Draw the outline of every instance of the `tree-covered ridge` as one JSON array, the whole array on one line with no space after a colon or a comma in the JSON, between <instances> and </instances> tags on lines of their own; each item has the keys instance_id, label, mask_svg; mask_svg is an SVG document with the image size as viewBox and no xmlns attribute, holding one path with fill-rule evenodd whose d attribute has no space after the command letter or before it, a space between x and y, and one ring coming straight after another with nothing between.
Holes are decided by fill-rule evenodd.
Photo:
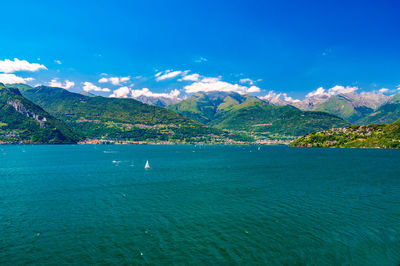
<instances>
[{"instance_id":1,"label":"tree-covered ridge","mask_svg":"<svg viewBox=\"0 0 400 266\"><path fill-rule=\"evenodd\" d=\"M18 89L8 88L1 84L0 85L0 143L35 143L39 144L48 143L76 143L81 138L61 121L55 118L41 108L25 98L21 95Z\"/></svg>"},{"instance_id":2,"label":"tree-covered ridge","mask_svg":"<svg viewBox=\"0 0 400 266\"><path fill-rule=\"evenodd\" d=\"M194 126L198 126L199 124L175 113L160 107L145 104L133 99L109 98L99 96L91 97L80 94L70 92L61 88L42 86L26 89L21 91L24 96L39 105L50 113L59 118L69 122L85 119L88 120L100 120L103 122L115 122L154 125L159 124L170 124Z\"/></svg>"},{"instance_id":3,"label":"tree-covered ridge","mask_svg":"<svg viewBox=\"0 0 400 266\"><path fill-rule=\"evenodd\" d=\"M227 129L237 131L243 131L260 136L271 138L277 138L281 136L299 136L304 134L334 127L344 127L351 124L333 115L321 112L302 111L290 105L282 106L273 106L255 97L248 95L240 95L236 93L228 93L214 92L212 93L198 93L179 103L168 107L171 109L185 115L195 120L200 121L214 127L221 129Z\"/></svg>"},{"instance_id":4,"label":"tree-covered ridge","mask_svg":"<svg viewBox=\"0 0 400 266\"><path fill-rule=\"evenodd\" d=\"M337 128L306 135L292 142L290 145L300 147L331 147L354 148L400 148L400 120L390 124L373 124L365 126L358 126L354 125L346 128Z\"/></svg>"},{"instance_id":5,"label":"tree-covered ridge","mask_svg":"<svg viewBox=\"0 0 400 266\"><path fill-rule=\"evenodd\" d=\"M188 143L201 142L221 142L235 140L252 140L242 134L232 134L221 130L208 127L179 114L161 107L149 105L145 104L133 99L109 98L98 96L94 97L70 92L61 88L41 86L33 88L25 85L19 87L23 95L43 108L56 117L63 120L71 127L85 138L92 139L125 140L134 141L163 142L167 141L172 142Z\"/></svg>"},{"instance_id":6,"label":"tree-covered ridge","mask_svg":"<svg viewBox=\"0 0 400 266\"><path fill-rule=\"evenodd\" d=\"M180 102L180 103L168 106L168 109L172 110L176 112L184 115L192 119L200 122L206 124L211 122L216 119L220 118L222 116L226 113L233 110L236 106L241 104L245 102L248 104L251 102L263 102L255 97L248 95L241 95L236 93L218 92L210 92L208 93L197 93L193 95L187 99Z\"/></svg>"}]
</instances>

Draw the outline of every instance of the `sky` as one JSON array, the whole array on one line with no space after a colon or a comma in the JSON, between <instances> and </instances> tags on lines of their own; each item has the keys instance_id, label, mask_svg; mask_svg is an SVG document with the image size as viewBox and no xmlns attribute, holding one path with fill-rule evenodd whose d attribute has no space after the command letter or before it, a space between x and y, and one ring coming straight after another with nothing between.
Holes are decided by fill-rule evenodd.
<instances>
[{"instance_id":1,"label":"sky","mask_svg":"<svg viewBox=\"0 0 400 266\"><path fill-rule=\"evenodd\" d=\"M396 92L400 84L400 1L368 1L328 1L290 1L216 0L192 1L118 1L39 1L4 1L1 5L0 36L0 82L22 82L35 86L40 84L63 87L75 92L86 91L99 95L115 97L136 97L140 95L156 95L172 97L182 97L198 91L223 90L262 96L272 92L285 93L294 99L301 99L323 88L325 92L338 87L346 90Z\"/></svg>"}]
</instances>

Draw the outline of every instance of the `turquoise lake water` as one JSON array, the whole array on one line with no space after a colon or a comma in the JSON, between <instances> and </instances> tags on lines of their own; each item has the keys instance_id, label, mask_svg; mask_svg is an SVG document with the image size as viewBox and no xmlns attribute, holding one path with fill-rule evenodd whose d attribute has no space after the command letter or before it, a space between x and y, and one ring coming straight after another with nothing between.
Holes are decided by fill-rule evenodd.
<instances>
[{"instance_id":1,"label":"turquoise lake water","mask_svg":"<svg viewBox=\"0 0 400 266\"><path fill-rule=\"evenodd\" d=\"M281 146L234 146L218 146L86 145L67 145L63 146L0 146L0 264L11 265L101 264L228 265L236 264L301 265L398 265L400 261L400 150L292 148ZM147 159L152 169L143 169Z\"/></svg>"}]
</instances>

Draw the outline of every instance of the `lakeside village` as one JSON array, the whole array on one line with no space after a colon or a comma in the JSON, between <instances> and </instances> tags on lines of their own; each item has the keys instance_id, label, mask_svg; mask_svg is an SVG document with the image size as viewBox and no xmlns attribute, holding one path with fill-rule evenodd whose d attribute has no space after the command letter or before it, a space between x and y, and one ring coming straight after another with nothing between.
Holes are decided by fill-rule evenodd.
<instances>
[{"instance_id":1,"label":"lakeside village","mask_svg":"<svg viewBox=\"0 0 400 266\"><path fill-rule=\"evenodd\" d=\"M295 137L288 137L280 139L268 139L264 138L253 141L244 141L234 140L230 138L209 134L209 140L205 141L204 142L204 138L193 138L189 141L183 140L129 140L118 140L112 139L105 137L98 139L94 139L88 138L84 140L77 142L77 144L85 145L86 144L118 144L125 145L123 144L141 145L145 144L156 145L165 145L188 144L201 144L208 145L206 144L242 145L248 144L267 145L288 145ZM23 140L22 142L18 131L12 130L14 131L6 131L0 132L0 145L15 144L42 144L35 142ZM57 144L55 143L49 142L48 144Z\"/></svg>"},{"instance_id":2,"label":"lakeside village","mask_svg":"<svg viewBox=\"0 0 400 266\"><path fill-rule=\"evenodd\" d=\"M189 144L210 145L214 145L218 144L227 145L247 145L251 144L266 145L288 145L290 142L279 140L261 140L253 142L237 141L230 139L222 139L218 141L216 140L209 142L185 142L175 141L177 142L169 141L140 141L126 140L122 140L114 141L116 140L98 139L87 139L76 144L122 144L120 145L129 144L138 144L161 145L180 145Z\"/></svg>"}]
</instances>

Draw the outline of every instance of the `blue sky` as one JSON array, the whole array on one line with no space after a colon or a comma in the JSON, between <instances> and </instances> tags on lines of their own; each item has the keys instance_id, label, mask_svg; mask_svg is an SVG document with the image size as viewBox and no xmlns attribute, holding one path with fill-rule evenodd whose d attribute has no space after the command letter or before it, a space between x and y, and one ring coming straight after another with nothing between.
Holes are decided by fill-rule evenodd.
<instances>
[{"instance_id":1,"label":"blue sky","mask_svg":"<svg viewBox=\"0 0 400 266\"><path fill-rule=\"evenodd\" d=\"M303 98L308 93L320 87L328 89L336 85L356 87L367 92L384 88L394 91L400 83L400 3L396 1L210 1L170 1L5 1L1 6L0 34L0 61L17 59L46 66L34 71L20 70L1 74L35 79L25 80L30 84L50 84L51 80L57 82L73 91L81 91L86 83L109 91L90 91L102 95L109 95L119 87L126 87L130 90L140 90L146 88L155 93L167 93L176 89L182 94L189 91L187 87L198 90L212 86L237 89L264 96L268 91L284 92L296 98ZM162 72L159 77L169 72L173 77L157 80L156 74ZM111 81L109 77L129 77L128 81ZM182 77L199 73L196 81L194 76L185 81ZM75 86L66 86L65 80L73 82ZM108 79L102 83L98 81L102 78Z\"/></svg>"}]
</instances>

